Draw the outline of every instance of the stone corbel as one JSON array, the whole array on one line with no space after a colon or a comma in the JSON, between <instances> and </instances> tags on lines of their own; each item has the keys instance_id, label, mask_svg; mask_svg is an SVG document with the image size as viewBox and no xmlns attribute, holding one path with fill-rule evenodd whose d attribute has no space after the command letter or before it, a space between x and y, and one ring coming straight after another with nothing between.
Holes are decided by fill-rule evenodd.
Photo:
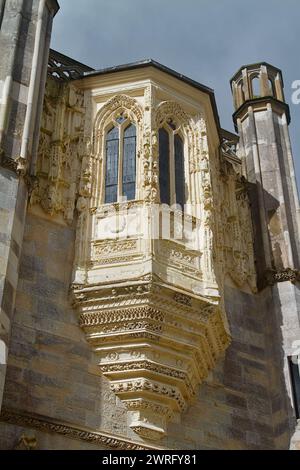
<instances>
[{"instance_id":1,"label":"stone corbel","mask_svg":"<svg viewBox=\"0 0 300 470\"><path fill-rule=\"evenodd\" d=\"M224 352L230 340L224 326L222 315L217 304L213 304L203 299L197 299L167 287L162 287L153 280L146 283L141 280L134 285L110 288L92 288L82 285L73 285L74 302L79 315L79 323L98 359L99 367L102 373L110 382L110 388L128 409L129 424L132 430L144 439L157 440L166 435L168 422L183 412L196 392L197 387L207 375L217 359Z\"/></svg>"},{"instance_id":2,"label":"stone corbel","mask_svg":"<svg viewBox=\"0 0 300 470\"><path fill-rule=\"evenodd\" d=\"M300 281L300 271L298 270L293 269L289 268L286 268L279 271L280 270L270 270L266 271L265 276L265 278L267 285L273 286L274 285L278 282L283 282L290 281L291 283L295 283Z\"/></svg>"}]
</instances>

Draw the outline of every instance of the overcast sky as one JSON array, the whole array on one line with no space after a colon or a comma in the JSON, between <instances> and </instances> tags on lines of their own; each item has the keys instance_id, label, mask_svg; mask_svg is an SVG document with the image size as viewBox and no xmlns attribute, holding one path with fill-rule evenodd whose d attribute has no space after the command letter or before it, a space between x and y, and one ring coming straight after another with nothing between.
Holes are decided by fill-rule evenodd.
<instances>
[{"instance_id":1,"label":"overcast sky","mask_svg":"<svg viewBox=\"0 0 300 470\"><path fill-rule=\"evenodd\" d=\"M54 20L52 43L53 48L96 69L135 61L147 58L151 58L214 89L222 127L233 130L232 117L233 108L229 79L241 65L262 61L268 62L282 69L285 85L285 97L290 105L292 121L290 128L299 189L300 185L300 106L291 103L292 90L291 85L294 80L300 80L299 40L300 26L300 0L294 0L59 0L61 8Z\"/></svg>"}]
</instances>

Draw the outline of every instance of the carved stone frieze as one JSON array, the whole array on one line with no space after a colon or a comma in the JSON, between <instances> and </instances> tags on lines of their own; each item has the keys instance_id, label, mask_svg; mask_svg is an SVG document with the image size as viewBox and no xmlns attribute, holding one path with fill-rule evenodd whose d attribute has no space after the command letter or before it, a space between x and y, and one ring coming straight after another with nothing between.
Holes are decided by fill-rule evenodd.
<instances>
[{"instance_id":1,"label":"carved stone frieze","mask_svg":"<svg viewBox=\"0 0 300 470\"><path fill-rule=\"evenodd\" d=\"M251 215L246 184L245 180L239 171L240 165L235 166L235 164L227 161L223 161L221 167L221 175L220 196L218 203L218 208L215 212L216 228L217 232L216 236L215 251L220 273L224 276L229 275L238 287L242 287L246 282L255 293L257 288L253 246L253 230L251 220Z\"/></svg>"},{"instance_id":2,"label":"carved stone frieze","mask_svg":"<svg viewBox=\"0 0 300 470\"><path fill-rule=\"evenodd\" d=\"M132 239L128 240L123 240L116 242L115 240L111 241L105 240L94 244L93 246L92 263L105 264L118 263L123 262L130 261L137 250L137 240ZM127 253L120 256L120 253Z\"/></svg>"},{"instance_id":3,"label":"carved stone frieze","mask_svg":"<svg viewBox=\"0 0 300 470\"><path fill-rule=\"evenodd\" d=\"M22 427L26 427L49 433L59 434L67 438L79 440L110 449L127 450L141 450L153 448L139 443L130 441L120 437L103 432L96 432L86 428L77 427L67 423L32 413L21 412L17 410L2 408L0 417L0 421ZM35 439L33 436L31 442L35 447Z\"/></svg>"},{"instance_id":4,"label":"carved stone frieze","mask_svg":"<svg viewBox=\"0 0 300 470\"><path fill-rule=\"evenodd\" d=\"M61 214L67 223L72 223L76 202L83 180L87 181L90 177L86 168L90 164L86 162L86 157L90 158L90 147L84 137L84 100L83 93L71 85L59 82L52 78L48 78L45 95L36 168L37 183L31 194L30 201L31 206L40 205L45 212L51 216Z\"/></svg>"}]
</instances>

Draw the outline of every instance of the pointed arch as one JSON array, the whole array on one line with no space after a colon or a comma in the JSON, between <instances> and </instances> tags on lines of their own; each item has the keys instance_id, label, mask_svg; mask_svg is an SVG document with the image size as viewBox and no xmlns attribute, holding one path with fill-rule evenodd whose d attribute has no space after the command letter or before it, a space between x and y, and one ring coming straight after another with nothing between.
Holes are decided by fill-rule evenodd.
<instances>
[{"instance_id":1,"label":"pointed arch","mask_svg":"<svg viewBox=\"0 0 300 470\"><path fill-rule=\"evenodd\" d=\"M122 195L128 199L126 200L131 200L135 199L136 179L136 126L130 122L125 129L123 135L123 155L122 164L123 168L122 175Z\"/></svg>"},{"instance_id":2,"label":"pointed arch","mask_svg":"<svg viewBox=\"0 0 300 470\"><path fill-rule=\"evenodd\" d=\"M142 122L143 117L143 113L141 108L135 99L128 96L124 94L119 94L121 95L116 95L107 101L103 107L99 110L95 118L94 125L94 138L93 140L95 145L96 137L102 137L105 129L109 123L117 114L122 112L134 123L138 126L140 126Z\"/></svg>"},{"instance_id":3,"label":"pointed arch","mask_svg":"<svg viewBox=\"0 0 300 470\"><path fill-rule=\"evenodd\" d=\"M166 101L161 103L157 108L155 116L155 123L158 134L159 146L159 168L160 198L161 202L165 203L178 204L182 209L187 201L188 189L190 185L189 180L189 168L192 157L191 152L194 133L192 127L192 118L183 110L179 104L173 101ZM166 143L166 135L168 132L168 146Z\"/></svg>"},{"instance_id":4,"label":"pointed arch","mask_svg":"<svg viewBox=\"0 0 300 470\"><path fill-rule=\"evenodd\" d=\"M192 133L192 129L190 121L191 121L190 117L186 113L179 104L173 101L164 101L157 107L155 119L157 128L161 127L170 120L173 120L179 125L183 128L186 133Z\"/></svg>"},{"instance_id":5,"label":"pointed arch","mask_svg":"<svg viewBox=\"0 0 300 470\"><path fill-rule=\"evenodd\" d=\"M94 179L92 192L94 199L96 205L102 204L104 200L108 202L110 198L106 199L106 189L103 175L107 175L107 169L106 165L107 155L107 134L113 126L122 125L122 130L118 147L119 154L118 175L117 191L118 195L117 200L120 200L123 196L132 199L136 198L136 184L137 178L136 174L140 171L140 166L138 163L138 157L141 153L141 143L143 116L142 109L135 99L124 94L120 94L114 96L107 101L98 112L94 120L93 133L93 151L97 164L97 178ZM135 132L135 136L127 136L128 138L124 141L123 134L131 125ZM127 158L126 165L123 165L124 147ZM130 172L123 178L123 171ZM114 203L116 198L115 194L112 197ZM129 145L131 153L127 155L129 151Z\"/></svg>"},{"instance_id":6,"label":"pointed arch","mask_svg":"<svg viewBox=\"0 0 300 470\"><path fill-rule=\"evenodd\" d=\"M159 130L159 175L160 197L160 203L170 204L170 158L169 153L170 155L170 150L169 133L162 126Z\"/></svg>"}]
</instances>

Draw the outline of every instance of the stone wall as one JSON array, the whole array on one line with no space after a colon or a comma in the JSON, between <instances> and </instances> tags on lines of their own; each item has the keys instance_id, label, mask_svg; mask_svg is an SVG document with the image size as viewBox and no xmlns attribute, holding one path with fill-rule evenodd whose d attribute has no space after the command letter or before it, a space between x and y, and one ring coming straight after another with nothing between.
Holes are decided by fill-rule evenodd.
<instances>
[{"instance_id":1,"label":"stone wall","mask_svg":"<svg viewBox=\"0 0 300 470\"><path fill-rule=\"evenodd\" d=\"M69 294L74 244L74 230L48 221L30 214L27 219L18 287L18 291L12 335L3 406L36 413L67 422L96 429L100 428L118 434L126 434L126 424L122 420L125 410L116 405L116 399L109 391L107 381L101 378L83 334L77 324L77 319L70 305ZM109 413L107 407L114 408Z\"/></svg>"},{"instance_id":2,"label":"stone wall","mask_svg":"<svg viewBox=\"0 0 300 470\"><path fill-rule=\"evenodd\" d=\"M110 391L107 380L99 376L95 358L77 324L77 318L71 306L69 295L74 245L74 228L60 225L33 214L28 214L24 238L14 320L4 396L3 409L40 415L49 421L58 420L69 425L112 434L136 442L139 438L128 428L125 407ZM215 449L255 449L288 448L290 438L288 428L284 386L280 376L283 358L274 355L273 346L277 349L280 333L274 327L270 291L266 290L259 296L254 296L227 285L226 290L226 305L232 336L232 343L224 358L201 386L193 403L177 422L169 423L168 434L158 445L166 448ZM37 448L90 448L90 444L35 430L33 426L28 432L37 437ZM17 425L1 423L1 448L13 448L16 444L16 438L24 433L20 420Z\"/></svg>"},{"instance_id":3,"label":"stone wall","mask_svg":"<svg viewBox=\"0 0 300 470\"><path fill-rule=\"evenodd\" d=\"M28 193L27 188L31 181L29 174L23 179L32 162L33 152L33 134L36 139L38 134L43 98L53 14L59 9L56 0L47 0L45 4L38 0L10 0L0 3L0 48L1 52L0 71L0 228L0 347L8 349L11 323L18 277L19 257L21 248ZM6 366L0 362L0 410L2 401L3 386Z\"/></svg>"}]
</instances>

